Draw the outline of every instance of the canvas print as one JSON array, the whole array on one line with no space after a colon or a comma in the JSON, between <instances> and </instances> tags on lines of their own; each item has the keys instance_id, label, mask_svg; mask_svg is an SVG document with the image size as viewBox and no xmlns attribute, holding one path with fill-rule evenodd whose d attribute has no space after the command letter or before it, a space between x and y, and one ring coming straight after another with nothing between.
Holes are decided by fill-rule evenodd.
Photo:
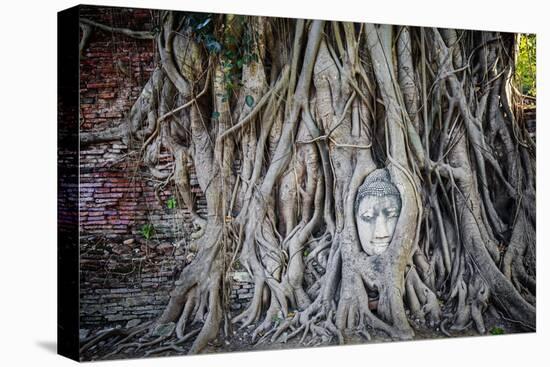
<instances>
[{"instance_id":1,"label":"canvas print","mask_svg":"<svg viewBox=\"0 0 550 367\"><path fill-rule=\"evenodd\" d=\"M77 323L79 360L97 360L321 346L533 332L536 327L536 129L536 35L516 33L179 11L83 6L77 8L75 64L78 69L78 275Z\"/></svg>"}]
</instances>

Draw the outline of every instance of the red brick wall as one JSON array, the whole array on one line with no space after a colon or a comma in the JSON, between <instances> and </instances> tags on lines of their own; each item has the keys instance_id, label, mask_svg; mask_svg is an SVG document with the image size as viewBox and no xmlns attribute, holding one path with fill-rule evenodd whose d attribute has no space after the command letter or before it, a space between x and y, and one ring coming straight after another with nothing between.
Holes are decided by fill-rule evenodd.
<instances>
[{"instance_id":1,"label":"red brick wall","mask_svg":"<svg viewBox=\"0 0 550 367\"><path fill-rule=\"evenodd\" d=\"M150 41L135 40L118 34L94 29L80 61L80 123L81 131L101 130L118 124L136 100L142 88L154 69L154 44ZM140 178L140 169L136 162L127 157L128 148L120 142L115 142L82 147L80 154L80 198L80 222L82 235L108 233L121 235L135 233L135 227L145 222L145 214L148 207L152 205L154 209L159 209L159 204L142 200L153 194ZM132 27L136 29L145 29L152 26L150 12L146 10L135 10L112 8L81 7L81 16L114 27Z\"/></svg>"},{"instance_id":2,"label":"red brick wall","mask_svg":"<svg viewBox=\"0 0 550 367\"><path fill-rule=\"evenodd\" d=\"M169 189L160 192L160 201L156 198L152 178L121 141L81 146L80 157L80 198L81 318L82 327L86 328L124 322L135 318L146 319L156 316L166 304L168 294L186 254L172 246L176 238L181 238L183 212L167 208L166 202L172 195ZM80 61L80 131L100 130L116 125L130 109L155 67L155 48L152 40L137 40L113 33L94 29ZM149 10L114 8L81 7L81 16L114 27L125 27L139 30L152 29L152 15ZM147 241L139 231L144 224L153 224L155 231L153 237Z\"/></svg>"},{"instance_id":3,"label":"red brick wall","mask_svg":"<svg viewBox=\"0 0 550 367\"><path fill-rule=\"evenodd\" d=\"M173 196L170 185L156 197L154 188L157 182L137 160L135 149L130 149L120 141L81 146L80 159L79 213L80 231L80 311L81 327L85 336L86 330L122 324L134 319L146 320L155 317L163 310L174 281L184 265L190 260L190 254L182 247L174 247L174 243L189 233L188 211L178 209L169 209L165 203ZM155 67L155 47L151 40L138 40L109 32L94 30L84 51L80 63L80 131L100 130L117 125L132 106ZM100 8L83 6L81 16L110 26L144 30L153 28L150 10L115 8ZM232 309L242 309L251 297L252 287L247 280L232 287ZM190 166L191 189L196 195L198 214L205 213L205 202ZM140 232L144 224L152 224L155 229L153 237L147 241ZM166 153L161 159L166 162L173 158Z\"/></svg>"}]
</instances>

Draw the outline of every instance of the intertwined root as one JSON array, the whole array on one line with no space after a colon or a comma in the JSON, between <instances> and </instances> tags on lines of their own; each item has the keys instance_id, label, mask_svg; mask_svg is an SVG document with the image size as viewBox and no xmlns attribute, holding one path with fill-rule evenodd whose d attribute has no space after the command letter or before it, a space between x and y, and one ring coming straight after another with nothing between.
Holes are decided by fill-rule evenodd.
<instances>
[{"instance_id":1,"label":"intertwined root","mask_svg":"<svg viewBox=\"0 0 550 367\"><path fill-rule=\"evenodd\" d=\"M199 353L217 336L229 338L232 324L243 329L253 326L252 339L255 344L283 342L296 338L307 345L345 342L350 333L370 339L373 330L399 340L414 338L416 328L438 328L446 335L474 326L481 335L487 331L483 313L493 304L524 329L535 328L534 209L535 197L534 144L517 118L509 86L513 68L514 39L505 34L431 29L333 22L255 18L249 22L232 23L239 16L209 18L217 38L231 53L240 50L231 40L249 38L256 56L239 68L228 52L210 54L196 38L183 13L162 13L162 30L156 37L161 64L154 72L127 118L119 126L104 132L82 134L83 143L133 137L145 143L138 149L151 175L165 183L172 182L197 231L190 236L198 250L193 262L183 269L164 312L154 323L129 330L114 330L84 342L83 352L104 341L112 348L106 358L125 353L148 355L169 352ZM390 245L383 254L368 257L361 249L355 223L355 192L369 173L384 165L401 195L402 207ZM232 320L227 308L230 273L238 260L255 282L251 304ZM189 182L189 167L195 168L198 184L206 200L207 211L198 215ZM173 171L167 175L159 170L159 153L166 149L174 155ZM240 83L228 82L227 72L239 69ZM497 160L496 151L508 152Z\"/></svg>"}]
</instances>

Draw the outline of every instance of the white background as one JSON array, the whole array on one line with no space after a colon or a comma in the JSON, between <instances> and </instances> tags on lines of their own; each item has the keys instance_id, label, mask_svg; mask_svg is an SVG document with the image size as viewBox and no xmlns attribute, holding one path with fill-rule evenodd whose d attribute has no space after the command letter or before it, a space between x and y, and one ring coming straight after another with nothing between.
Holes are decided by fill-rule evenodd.
<instances>
[{"instance_id":1,"label":"white background","mask_svg":"<svg viewBox=\"0 0 550 367\"><path fill-rule=\"evenodd\" d=\"M0 366L67 366L75 363L56 354L56 58L56 12L77 4L72 1L43 1L33 4L29 1L11 0L2 3L0 58L0 301ZM132 6L247 14L378 22L385 23L501 30L537 33L538 69L538 115L537 132L538 150L537 237L538 263L537 334L485 337L310 349L165 358L101 363L101 366L174 366L184 364L188 366L245 366L324 365L341 366L345 364L357 365L456 366L474 365L495 366L548 365L549 335L548 277L549 191L545 186L550 184L548 173L549 158L548 109L550 18L544 8L545 1L463 0L452 2L442 1L360 1L336 0L329 4L318 1L292 0L257 1L242 0L224 1L201 0L92 1L88 4Z\"/></svg>"}]
</instances>

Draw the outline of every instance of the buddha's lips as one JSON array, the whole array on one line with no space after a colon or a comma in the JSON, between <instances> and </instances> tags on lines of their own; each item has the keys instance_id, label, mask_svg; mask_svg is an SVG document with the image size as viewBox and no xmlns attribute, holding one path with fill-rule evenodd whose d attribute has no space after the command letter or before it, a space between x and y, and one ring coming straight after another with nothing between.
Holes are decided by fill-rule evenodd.
<instances>
[{"instance_id":1,"label":"buddha's lips","mask_svg":"<svg viewBox=\"0 0 550 367\"><path fill-rule=\"evenodd\" d=\"M390 242L375 242L371 241L371 245L374 247L374 251L377 253L379 253L386 249L389 246Z\"/></svg>"}]
</instances>

